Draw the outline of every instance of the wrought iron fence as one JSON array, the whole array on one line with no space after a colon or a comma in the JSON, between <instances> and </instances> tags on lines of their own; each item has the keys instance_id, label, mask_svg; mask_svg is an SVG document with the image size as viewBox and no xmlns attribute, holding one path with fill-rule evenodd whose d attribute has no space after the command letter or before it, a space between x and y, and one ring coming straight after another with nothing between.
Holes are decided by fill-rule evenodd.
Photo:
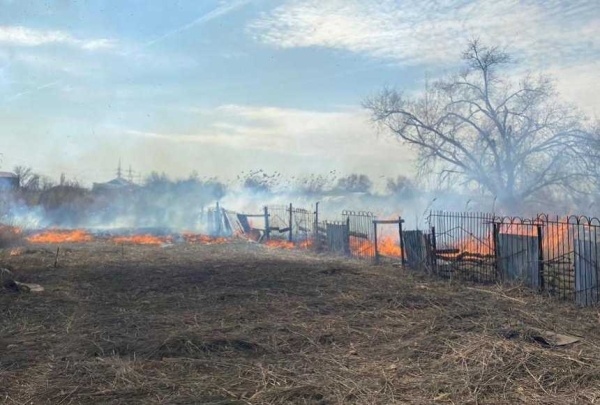
<instances>
[{"instance_id":1,"label":"wrought iron fence","mask_svg":"<svg viewBox=\"0 0 600 405\"><path fill-rule=\"evenodd\" d=\"M280 238L289 238L290 220L289 210L289 206L281 205L272 205L268 207L269 222L270 234L271 237Z\"/></svg>"},{"instance_id":2,"label":"wrought iron fence","mask_svg":"<svg viewBox=\"0 0 600 405\"><path fill-rule=\"evenodd\" d=\"M561 298L575 301L578 305L587 306L600 302L599 287L600 219L572 216L560 218L541 214L534 218L498 217L488 213L470 213L432 212L429 218L431 229L430 239L432 246L432 266L435 273L443 277L464 279L479 282L520 281L533 289L546 291Z\"/></svg>"},{"instance_id":3,"label":"wrought iron fence","mask_svg":"<svg viewBox=\"0 0 600 405\"><path fill-rule=\"evenodd\" d=\"M374 213L363 211L356 211L344 210L342 213L343 222L347 223L349 234L349 249L350 255L356 257L375 258L375 246L374 241L375 237L374 232L373 221L376 219Z\"/></svg>"},{"instance_id":4,"label":"wrought iron fence","mask_svg":"<svg viewBox=\"0 0 600 405\"><path fill-rule=\"evenodd\" d=\"M440 277L486 283L520 281L533 289L544 291L564 299L571 300L582 306L600 303L600 219L574 216L560 217L541 214L533 218L499 217L491 213L431 211L428 219L429 231L403 230L401 217L396 220L378 220L372 212L343 210L341 221L319 220L317 211L290 206L266 206L264 214L236 214L217 207L206 212L213 231L221 234L236 233L236 226L246 232L250 227L247 217L263 217L265 224L264 234L293 242L297 245L338 253L359 258L378 258L376 225L398 225L400 254L398 258L416 268L427 268Z\"/></svg>"},{"instance_id":5,"label":"wrought iron fence","mask_svg":"<svg viewBox=\"0 0 600 405\"><path fill-rule=\"evenodd\" d=\"M302 208L292 208L292 241L300 243L307 247L312 243L316 235L316 216L315 211Z\"/></svg>"},{"instance_id":6,"label":"wrought iron fence","mask_svg":"<svg viewBox=\"0 0 600 405\"><path fill-rule=\"evenodd\" d=\"M542 224L543 278L547 290L563 298L572 299L581 306L586 306L598 303L600 298L598 293L600 266L599 262L600 248L600 219L580 216L554 217L543 214L537 216L537 221Z\"/></svg>"},{"instance_id":7,"label":"wrought iron fence","mask_svg":"<svg viewBox=\"0 0 600 405\"><path fill-rule=\"evenodd\" d=\"M295 207L291 204L289 205L274 205L266 207L266 214L268 215L269 227L269 236L272 237L282 239L308 247L313 243L317 235L317 228L316 224L317 216L316 211Z\"/></svg>"},{"instance_id":8,"label":"wrought iron fence","mask_svg":"<svg viewBox=\"0 0 600 405\"><path fill-rule=\"evenodd\" d=\"M484 213L469 213L441 212L430 213L429 221L431 232L430 238L433 251L432 269L437 275L447 278L457 278L480 282L490 282L496 280L496 267L492 234L493 215Z\"/></svg>"}]
</instances>

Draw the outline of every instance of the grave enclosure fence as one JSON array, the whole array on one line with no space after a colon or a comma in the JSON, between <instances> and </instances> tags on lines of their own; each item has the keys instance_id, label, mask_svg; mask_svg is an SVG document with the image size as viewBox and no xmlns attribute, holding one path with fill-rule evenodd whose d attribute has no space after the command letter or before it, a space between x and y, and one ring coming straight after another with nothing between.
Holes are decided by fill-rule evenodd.
<instances>
[{"instance_id":1,"label":"grave enclosure fence","mask_svg":"<svg viewBox=\"0 0 600 405\"><path fill-rule=\"evenodd\" d=\"M390 257L414 269L423 269L438 277L482 283L518 282L538 291L542 291L566 300L571 300L581 306L593 305L600 301L599 285L600 275L600 219L574 216L561 217L542 214L532 218L502 217L487 213L432 211L428 217L428 230L404 230L402 218L381 220L372 212L344 210L336 220L324 219L320 216L318 204L311 210L288 205L264 206L264 212L252 214L237 214L237 221L232 212L218 208L210 213L215 229L221 232L239 228L243 233L259 235L258 240L278 240L300 248L333 253L349 257L374 259L377 263L382 257ZM392 249L382 250L382 230L387 230L388 243L391 230L394 237ZM252 225L249 218L258 218L261 226ZM216 220L219 210L223 213L224 221Z\"/></svg>"},{"instance_id":2,"label":"grave enclosure fence","mask_svg":"<svg viewBox=\"0 0 600 405\"><path fill-rule=\"evenodd\" d=\"M547 292L562 299L574 301L581 306L593 305L599 301L598 284L600 269L599 259L600 251L600 219L573 216L561 217L541 214L533 218L500 217L487 213L432 212L429 217L430 232L427 237L430 248L428 268L437 276L485 283L498 282L521 282L535 290Z\"/></svg>"},{"instance_id":3,"label":"grave enclosure fence","mask_svg":"<svg viewBox=\"0 0 600 405\"><path fill-rule=\"evenodd\" d=\"M377 251L376 228L377 218L372 212L344 210L336 220L324 219L319 216L318 203L314 210L296 207L290 204L288 205L270 205L264 207L264 212L259 214L238 214L239 221L244 225L244 233L249 234L256 232L260 233L259 240L276 240L282 242L287 242L301 248L311 248L317 251L326 251L341 254L349 257L364 258L376 258L380 256ZM249 218L261 218L260 225L250 222ZM398 224L399 220L389 221Z\"/></svg>"}]
</instances>

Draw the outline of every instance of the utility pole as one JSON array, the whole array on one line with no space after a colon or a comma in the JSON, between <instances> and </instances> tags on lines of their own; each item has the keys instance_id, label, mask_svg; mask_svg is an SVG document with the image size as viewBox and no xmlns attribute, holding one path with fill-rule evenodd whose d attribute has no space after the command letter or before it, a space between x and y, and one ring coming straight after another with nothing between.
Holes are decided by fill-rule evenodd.
<instances>
[{"instance_id":1,"label":"utility pole","mask_svg":"<svg viewBox=\"0 0 600 405\"><path fill-rule=\"evenodd\" d=\"M131 165L129 166L128 175L128 179L132 184L134 179L133 171Z\"/></svg>"},{"instance_id":2,"label":"utility pole","mask_svg":"<svg viewBox=\"0 0 600 405\"><path fill-rule=\"evenodd\" d=\"M122 168L121 159L119 159L119 162L117 170L117 178L120 179L122 178Z\"/></svg>"}]
</instances>

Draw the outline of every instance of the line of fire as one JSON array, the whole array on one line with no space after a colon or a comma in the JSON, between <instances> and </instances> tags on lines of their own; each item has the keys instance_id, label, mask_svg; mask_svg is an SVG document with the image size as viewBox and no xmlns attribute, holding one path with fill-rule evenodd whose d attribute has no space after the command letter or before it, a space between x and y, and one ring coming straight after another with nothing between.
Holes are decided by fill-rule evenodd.
<instances>
[{"instance_id":1,"label":"line of fire","mask_svg":"<svg viewBox=\"0 0 600 405\"><path fill-rule=\"evenodd\" d=\"M533 218L501 217L488 213L432 211L428 214L426 229L407 229L403 218L399 216L381 218L371 212L343 210L337 218L324 218L317 203L310 209L297 207L292 204L264 206L260 212L238 212L222 207L218 203L213 207L201 210L200 217L206 232L176 231L164 228L76 229L54 229L34 230L5 225L0 228L3 235L11 234L29 244L61 245L106 242L118 245L152 245L164 248L180 243L199 244L223 244L241 240L250 243L258 243L270 248L308 250L316 253L383 262L394 263L444 278L482 283L521 283L535 290L549 293L563 299L573 301L581 306L593 305L599 302L600 246L600 220L596 218L569 216L563 217L540 214ZM11 250L10 255L20 255L24 248L17 246Z\"/></svg>"}]
</instances>

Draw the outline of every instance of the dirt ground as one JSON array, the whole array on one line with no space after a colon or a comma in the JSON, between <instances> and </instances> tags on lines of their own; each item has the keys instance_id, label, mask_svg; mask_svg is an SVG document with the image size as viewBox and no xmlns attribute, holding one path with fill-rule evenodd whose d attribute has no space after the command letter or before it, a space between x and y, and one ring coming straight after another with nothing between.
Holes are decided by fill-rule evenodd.
<instances>
[{"instance_id":1,"label":"dirt ground","mask_svg":"<svg viewBox=\"0 0 600 405\"><path fill-rule=\"evenodd\" d=\"M220 245L120 246L103 243L61 247L58 266L54 268L56 246L29 246L18 256L1 255L0 267L10 267L17 281L42 284L45 292L14 292L0 288L0 402L10 404L457 404L589 404L600 402L600 318L596 309L578 309L517 287L479 286L438 280L390 265L373 266L368 263L329 258L302 252L278 250L241 242ZM541 329L579 336L582 341L562 348L545 345L535 334Z\"/></svg>"}]
</instances>

